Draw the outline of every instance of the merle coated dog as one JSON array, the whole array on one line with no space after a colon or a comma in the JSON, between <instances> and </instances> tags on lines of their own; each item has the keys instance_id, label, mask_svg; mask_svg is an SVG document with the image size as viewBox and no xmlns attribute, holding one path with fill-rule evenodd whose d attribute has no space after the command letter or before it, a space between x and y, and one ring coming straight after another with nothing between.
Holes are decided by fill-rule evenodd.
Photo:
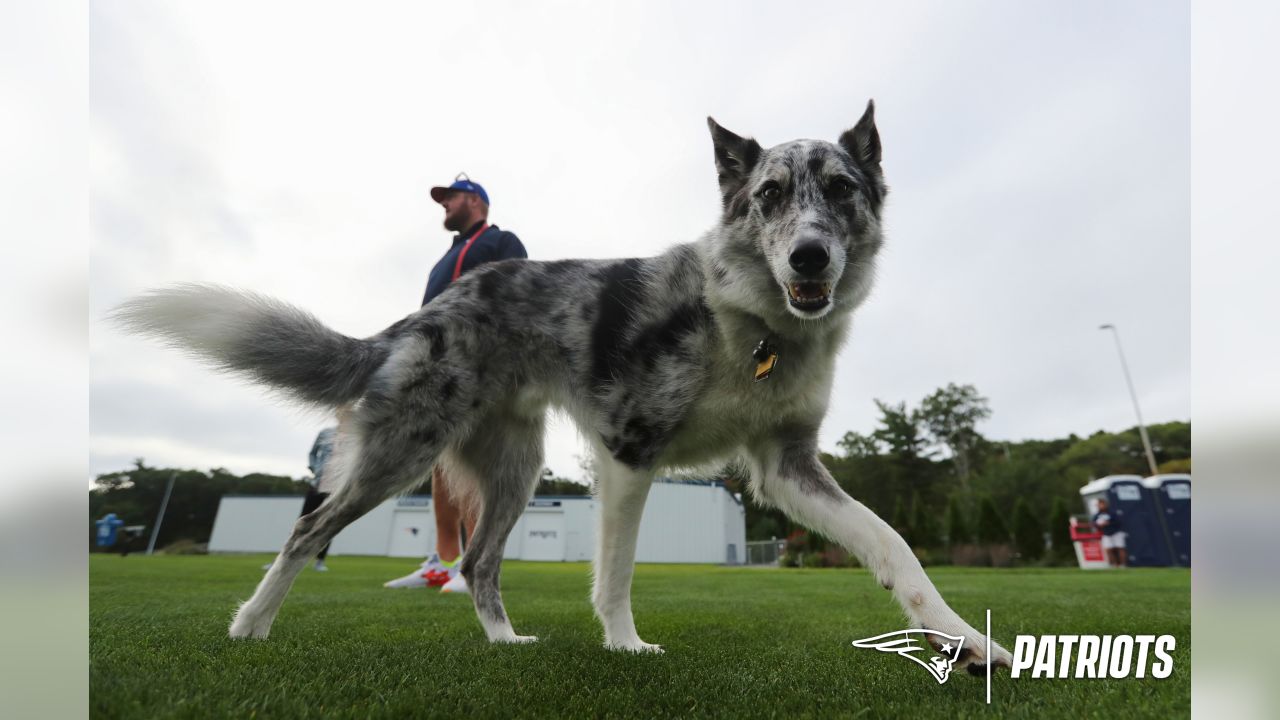
<instances>
[{"instance_id":1,"label":"merle coated dog","mask_svg":"<svg viewBox=\"0 0 1280 720\"><path fill-rule=\"evenodd\" d=\"M804 139L766 149L709 121L723 209L719 223L695 243L678 245L658 257L619 260L505 261L479 266L426 306L371 338L355 339L328 329L308 313L258 295L210 285L181 285L139 296L115 310L117 322L190 351L222 370L246 376L306 404L339 409L341 420L331 471L342 474L343 486L319 510L299 519L278 559L230 624L231 637L265 638L298 571L342 529L380 503L422 481L436 463L444 463L450 483L479 505L480 519L462 566L482 626L492 642L533 642L512 629L499 592L500 565L506 538L526 506L541 470L547 408L566 411L593 446L601 517L594 563L593 601L608 648L638 652L662 650L641 640L634 625L630 596L637 531L653 476L664 469L717 468L736 460L749 472L752 495L848 548L898 600L913 626L967 638L961 665L1008 664L1009 653L995 644L988 659L982 636L947 606L902 538L889 525L843 491L818 459L817 436L829 402L837 353L847 336L851 313L869 293L882 237L882 211L886 194L873 103L864 116L835 143Z\"/></svg>"}]
</instances>

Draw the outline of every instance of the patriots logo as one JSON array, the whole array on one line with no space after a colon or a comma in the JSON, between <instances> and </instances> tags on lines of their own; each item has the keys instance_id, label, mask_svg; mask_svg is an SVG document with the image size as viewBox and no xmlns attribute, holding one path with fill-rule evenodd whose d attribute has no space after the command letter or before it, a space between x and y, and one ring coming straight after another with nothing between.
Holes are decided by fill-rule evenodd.
<instances>
[{"instance_id":1,"label":"patriots logo","mask_svg":"<svg viewBox=\"0 0 1280 720\"><path fill-rule=\"evenodd\" d=\"M924 667L935 679L939 684L945 683L949 677L954 664L959 658L964 638L924 629L912 629L888 633L852 642L855 647L876 649L882 652L895 653ZM926 661L920 656L933 644L942 655L933 655ZM935 646L930 638L939 639Z\"/></svg>"}]
</instances>

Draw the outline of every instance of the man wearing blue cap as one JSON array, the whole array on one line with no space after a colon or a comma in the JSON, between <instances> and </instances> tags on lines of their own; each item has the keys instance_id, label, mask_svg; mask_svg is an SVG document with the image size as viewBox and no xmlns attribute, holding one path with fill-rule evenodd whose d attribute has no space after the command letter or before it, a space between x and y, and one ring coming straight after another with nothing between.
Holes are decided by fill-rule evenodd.
<instances>
[{"instance_id":1,"label":"man wearing blue cap","mask_svg":"<svg viewBox=\"0 0 1280 720\"><path fill-rule=\"evenodd\" d=\"M515 234L488 223L489 196L482 186L472 181L462 173L449 187L432 187L431 198L445 207L444 225L445 229L459 234L454 237L451 247L431 271L423 301L424 306L442 292L454 280L464 273L485 262L514 258L527 258L527 252Z\"/></svg>"},{"instance_id":2,"label":"man wearing blue cap","mask_svg":"<svg viewBox=\"0 0 1280 720\"><path fill-rule=\"evenodd\" d=\"M484 188L461 173L449 187L432 187L431 198L445 209L444 229L457 233L450 248L430 272L423 302L424 307L462 274L486 262L516 258L527 258L527 252L516 235L488 223L489 197ZM437 539L436 551L418 569L406 576L385 583L384 587L441 587L441 592L467 592L465 578L459 574L461 555L459 538L463 514L450 496L447 482L437 466L432 477L432 497ZM466 518L467 537L473 532L476 520L473 515Z\"/></svg>"}]
</instances>

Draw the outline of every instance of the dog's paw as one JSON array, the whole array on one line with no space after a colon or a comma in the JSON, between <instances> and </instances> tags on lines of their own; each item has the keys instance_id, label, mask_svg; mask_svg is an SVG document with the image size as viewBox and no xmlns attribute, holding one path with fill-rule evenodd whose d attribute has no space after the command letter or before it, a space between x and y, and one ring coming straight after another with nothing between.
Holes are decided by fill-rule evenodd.
<instances>
[{"instance_id":1,"label":"dog's paw","mask_svg":"<svg viewBox=\"0 0 1280 720\"><path fill-rule=\"evenodd\" d=\"M274 617L265 617L257 615L247 608L247 603L239 608L229 627L228 636L233 639L266 639L269 635Z\"/></svg>"},{"instance_id":2,"label":"dog's paw","mask_svg":"<svg viewBox=\"0 0 1280 720\"><path fill-rule=\"evenodd\" d=\"M494 638L491 642L494 644L528 644L537 642L538 638L535 636L525 636L512 634L507 636Z\"/></svg>"},{"instance_id":3,"label":"dog's paw","mask_svg":"<svg viewBox=\"0 0 1280 720\"><path fill-rule=\"evenodd\" d=\"M965 668L969 674L979 677L985 676L986 670L989 664L993 666L993 671L1001 667L1011 668L1012 660L1011 655L1003 647L992 641L991 646L991 657L986 656L985 639L979 636L975 643L976 651L968 648L963 649L957 661L957 666Z\"/></svg>"},{"instance_id":4,"label":"dog's paw","mask_svg":"<svg viewBox=\"0 0 1280 720\"><path fill-rule=\"evenodd\" d=\"M245 622L240 622L238 619L231 624L228 634L231 639L264 639L268 638L270 630L269 626L264 628L255 628L251 623Z\"/></svg>"},{"instance_id":5,"label":"dog's paw","mask_svg":"<svg viewBox=\"0 0 1280 720\"><path fill-rule=\"evenodd\" d=\"M984 645L981 649L981 653L971 658L962 658L961 664L970 675L977 677L984 677L990 664L993 676L999 668L1011 669L1012 657L1010 653L993 641L991 647L991 658L986 658Z\"/></svg>"},{"instance_id":6,"label":"dog's paw","mask_svg":"<svg viewBox=\"0 0 1280 720\"><path fill-rule=\"evenodd\" d=\"M926 613L927 617L913 618L919 623L916 627L965 638L955 664L955 669L964 668L971 674L978 676L985 675L987 665L991 664L995 668L1001 667L1012 668L1012 656L1007 650L993 640L990 644L990 658L987 654L987 637L968 624L948 608L944 608L940 611ZM928 643L940 652L946 639L939 636L927 636Z\"/></svg>"},{"instance_id":7,"label":"dog's paw","mask_svg":"<svg viewBox=\"0 0 1280 720\"><path fill-rule=\"evenodd\" d=\"M630 652L636 654L662 654L666 651L659 645L646 643L637 638L633 642L605 643L605 648L609 650L616 651Z\"/></svg>"},{"instance_id":8,"label":"dog's paw","mask_svg":"<svg viewBox=\"0 0 1280 720\"><path fill-rule=\"evenodd\" d=\"M993 640L991 644L991 658L987 657L986 637L964 624L963 629L957 632L943 630L949 634L964 636L965 641L956 660L955 668L965 668L969 674L980 677L985 675L987 665L991 664L996 668L1002 667L1011 668L1012 658L1010 653ZM942 653L944 640L935 636L927 636L929 644L936 650Z\"/></svg>"}]
</instances>

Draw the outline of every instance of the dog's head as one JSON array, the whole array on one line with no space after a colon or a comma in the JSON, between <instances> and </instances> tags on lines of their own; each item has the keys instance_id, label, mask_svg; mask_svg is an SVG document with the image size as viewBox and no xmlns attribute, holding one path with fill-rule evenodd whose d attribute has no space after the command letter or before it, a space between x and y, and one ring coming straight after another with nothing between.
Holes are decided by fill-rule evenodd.
<instances>
[{"instance_id":1,"label":"dog's head","mask_svg":"<svg viewBox=\"0 0 1280 720\"><path fill-rule=\"evenodd\" d=\"M881 245L881 209L887 191L880 166L881 146L874 119L874 104L869 102L863 117L835 143L804 139L765 149L752 139L737 136L708 117L723 203L721 226L713 236L709 277L714 293L733 305L771 321L812 320L853 310L869 293L875 256Z\"/></svg>"}]
</instances>

